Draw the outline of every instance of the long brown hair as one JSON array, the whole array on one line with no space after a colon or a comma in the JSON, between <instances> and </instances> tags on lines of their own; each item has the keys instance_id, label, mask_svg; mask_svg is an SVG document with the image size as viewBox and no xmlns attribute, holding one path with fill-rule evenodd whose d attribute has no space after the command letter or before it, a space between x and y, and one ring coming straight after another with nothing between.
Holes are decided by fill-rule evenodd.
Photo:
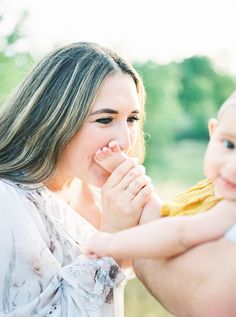
<instances>
[{"instance_id":1,"label":"long brown hair","mask_svg":"<svg viewBox=\"0 0 236 317\"><path fill-rule=\"evenodd\" d=\"M145 96L142 80L132 66L111 50L94 43L80 42L63 47L47 55L30 73L16 91L10 100L2 107L0 115L0 177L21 183L34 183L43 181L53 172L59 161L64 148L74 134L78 132L89 113L94 99L105 79L116 72L122 72L130 75L135 82L142 107L143 113ZM140 121L140 134L136 146L135 155L142 159L144 155L143 126L143 121Z\"/></svg>"}]
</instances>

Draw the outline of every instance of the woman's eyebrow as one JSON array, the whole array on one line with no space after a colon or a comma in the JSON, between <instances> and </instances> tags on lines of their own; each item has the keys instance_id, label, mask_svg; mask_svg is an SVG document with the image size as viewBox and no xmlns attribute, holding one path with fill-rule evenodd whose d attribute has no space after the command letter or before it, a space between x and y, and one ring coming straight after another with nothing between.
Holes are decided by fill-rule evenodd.
<instances>
[{"instance_id":1,"label":"woman's eyebrow","mask_svg":"<svg viewBox=\"0 0 236 317\"><path fill-rule=\"evenodd\" d=\"M116 114L118 114L118 111L108 108L103 108L105 109L100 109L91 113L90 113L89 117L90 116L103 113ZM135 110L130 113L138 113L141 111Z\"/></svg>"},{"instance_id":2,"label":"woman's eyebrow","mask_svg":"<svg viewBox=\"0 0 236 317\"><path fill-rule=\"evenodd\" d=\"M108 108L103 108L105 109L100 109L91 113L90 112L90 116L103 113L115 114L119 114L117 113L119 112L112 109Z\"/></svg>"}]
</instances>

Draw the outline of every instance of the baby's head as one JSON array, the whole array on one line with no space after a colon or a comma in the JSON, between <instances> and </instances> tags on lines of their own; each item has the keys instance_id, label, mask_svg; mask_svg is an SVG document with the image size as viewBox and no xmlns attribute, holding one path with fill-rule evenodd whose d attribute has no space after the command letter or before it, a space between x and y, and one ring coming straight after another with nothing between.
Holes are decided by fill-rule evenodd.
<instances>
[{"instance_id":1,"label":"baby's head","mask_svg":"<svg viewBox=\"0 0 236 317\"><path fill-rule=\"evenodd\" d=\"M210 141L205 156L204 168L206 177L213 181L215 189L215 195L218 197L222 197L229 200L236 200L236 90L224 103L221 107L218 113L218 120L214 119L210 119L208 128L209 126Z\"/></svg>"}]
</instances>

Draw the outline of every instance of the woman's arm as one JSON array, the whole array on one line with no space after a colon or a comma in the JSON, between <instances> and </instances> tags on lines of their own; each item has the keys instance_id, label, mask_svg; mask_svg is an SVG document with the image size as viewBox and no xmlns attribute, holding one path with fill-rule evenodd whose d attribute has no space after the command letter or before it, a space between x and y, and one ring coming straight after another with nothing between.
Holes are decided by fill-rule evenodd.
<instances>
[{"instance_id":1,"label":"woman's arm","mask_svg":"<svg viewBox=\"0 0 236 317\"><path fill-rule=\"evenodd\" d=\"M224 316L231 317L236 317L235 295L236 291L236 245L222 237L221 239L198 246L179 256L165 260L146 260L136 259L134 262L134 269L138 277L152 295L170 312L174 315L180 317L213 317L220 317Z\"/></svg>"}]
</instances>

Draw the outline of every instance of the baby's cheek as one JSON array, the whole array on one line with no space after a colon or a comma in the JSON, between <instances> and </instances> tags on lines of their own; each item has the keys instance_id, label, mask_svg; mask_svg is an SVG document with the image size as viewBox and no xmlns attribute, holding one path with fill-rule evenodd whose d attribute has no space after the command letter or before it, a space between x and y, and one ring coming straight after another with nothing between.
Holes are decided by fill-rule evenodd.
<instances>
[{"instance_id":1,"label":"baby's cheek","mask_svg":"<svg viewBox=\"0 0 236 317\"><path fill-rule=\"evenodd\" d=\"M205 170L205 176L211 180L212 180L219 174L220 170L220 166L217 161L218 160L213 157L207 157L206 161L205 162L205 167L204 172Z\"/></svg>"}]
</instances>

